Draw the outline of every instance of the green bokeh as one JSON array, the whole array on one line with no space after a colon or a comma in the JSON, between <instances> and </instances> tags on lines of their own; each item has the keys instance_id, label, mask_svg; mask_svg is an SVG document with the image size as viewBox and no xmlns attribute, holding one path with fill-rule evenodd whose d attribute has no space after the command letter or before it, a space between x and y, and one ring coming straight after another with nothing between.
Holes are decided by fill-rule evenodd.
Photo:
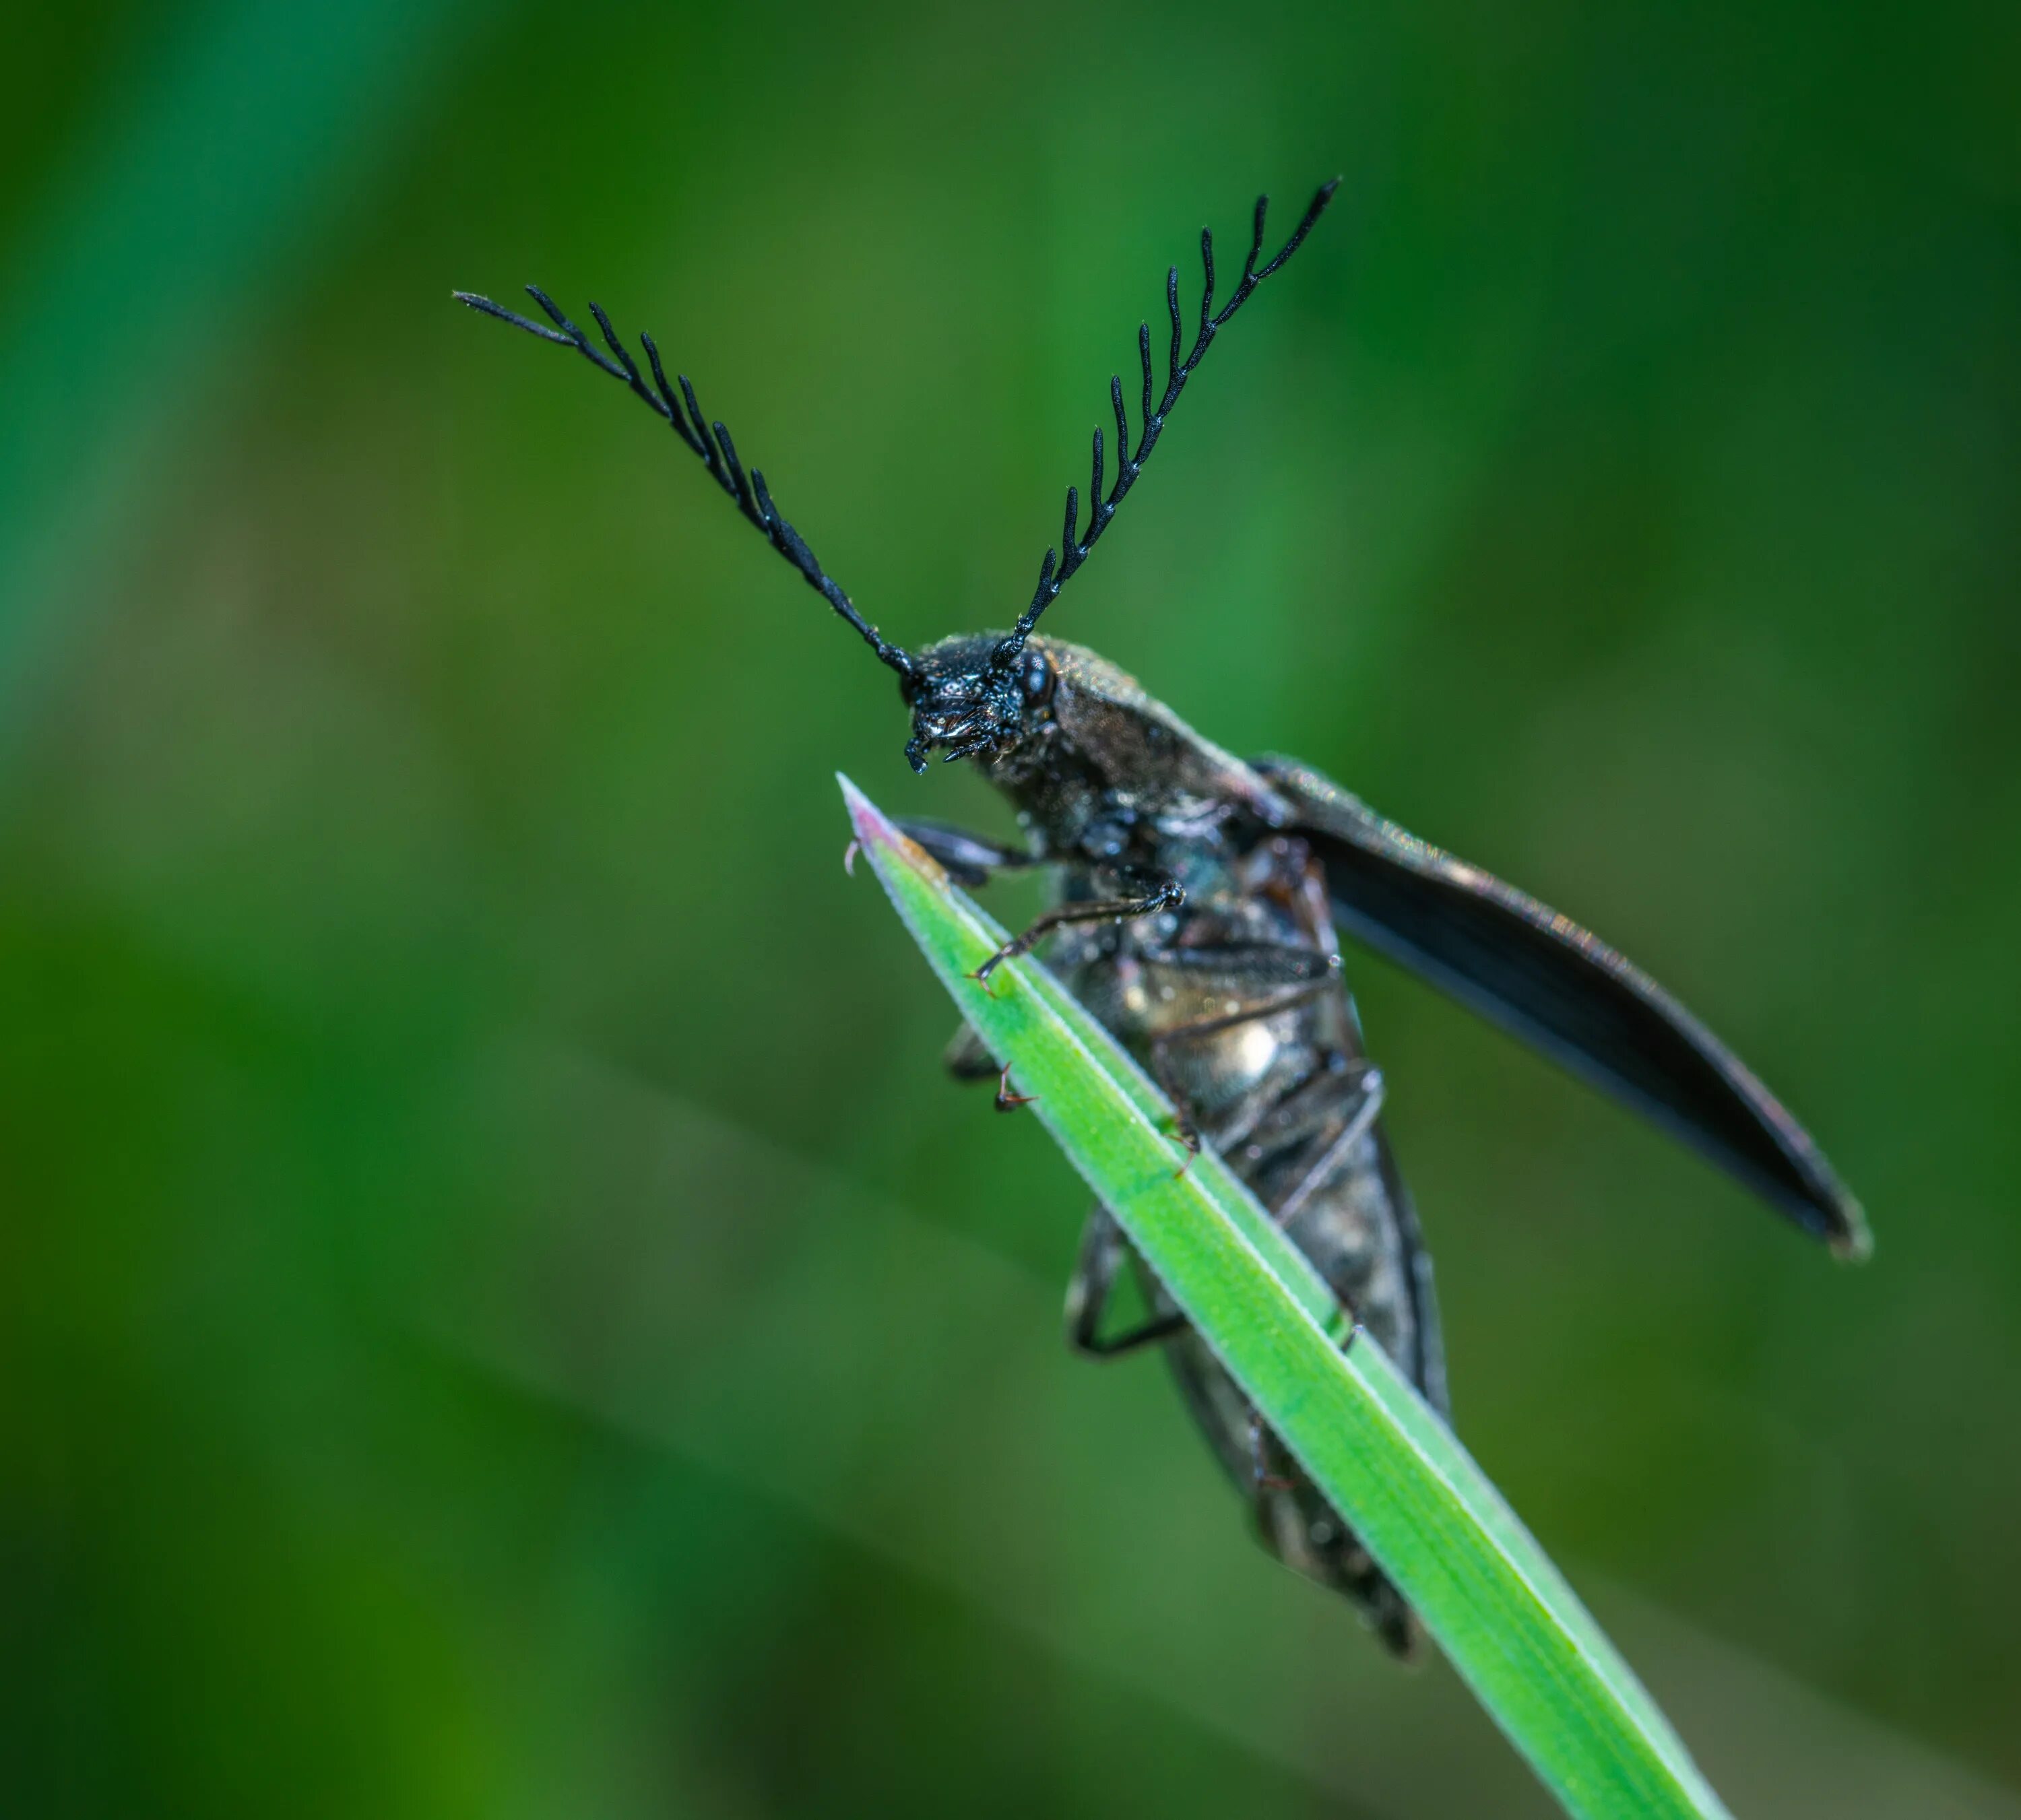
<instances>
[{"instance_id":1,"label":"green bokeh","mask_svg":"<svg viewBox=\"0 0 2021 1820\"><path fill-rule=\"evenodd\" d=\"M1042 1135L940 1077L945 1005L868 880L843 876L837 768L892 808L1002 824L972 778L905 773L903 715L883 675L617 388L447 302L531 279L657 333L865 610L909 642L1014 614L1134 331L1203 220L1238 243L1251 195L1346 178L1326 228L1216 349L1144 484L1055 614L1225 744L1297 752L1400 819L1586 919L1677 989L1808 1120L1874 1218L1875 1261L1844 1271L1693 1159L1372 960L1351 964L1437 1256L1466 1440L1596 1605L1737 1812L2016 1812L2021 1300L2016 929L2021 925L2021 165L2012 13L1984 7L1065 9L348 9L239 5L27 9L0 62L0 246L9 383L0 400L0 1606L9 1615L0 1805L25 1813L512 1815L1540 1813L1543 1798L1445 1670L1395 1671L1340 1608L1264 1560L1156 1364L1080 1366L1056 1334L1080 1198Z\"/></svg>"}]
</instances>

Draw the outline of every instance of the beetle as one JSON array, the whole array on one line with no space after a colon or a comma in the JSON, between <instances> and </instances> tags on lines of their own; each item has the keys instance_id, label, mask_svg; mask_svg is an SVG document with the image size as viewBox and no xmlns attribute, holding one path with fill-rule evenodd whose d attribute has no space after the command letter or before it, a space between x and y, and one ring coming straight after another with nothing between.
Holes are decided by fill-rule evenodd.
<instances>
[{"instance_id":1,"label":"beetle","mask_svg":"<svg viewBox=\"0 0 2021 1820\"><path fill-rule=\"evenodd\" d=\"M1435 1409L1450 1413L1429 1255L1381 1121L1386 1081L1368 1055L1339 950L1342 931L1415 973L1689 1144L1844 1257L1867 1250L1864 1216L1805 1130L1728 1049L1648 976L1588 931L1525 894L1398 827L1310 767L1282 757L1245 762L1211 743L1094 651L1036 632L1037 623L1104 534L1158 442L1168 416L1218 332L1300 247L1333 196L1338 180L1320 187L1287 242L1262 261L1268 198L1258 198L1241 278L1218 311L1212 235L1202 230L1203 289L1195 334L1185 348L1177 266L1166 277L1171 343L1163 391L1156 392L1149 326L1138 331L1142 393L1134 444L1120 377L1111 377L1116 470L1105 491L1105 434L1094 431L1084 531L1078 488L1068 489L1060 544L1045 551L1032 599L1008 631L952 637L911 653L868 622L775 505L762 471L743 466L726 425L705 419L686 376L670 386L652 337L641 335L646 372L593 302L602 348L533 286L545 325L470 293L457 299L544 340L573 348L654 410L750 522L896 675L912 723L905 757L920 773L932 755L974 763L1009 799L1026 837L1022 848L927 821L901 824L961 883L978 886L1001 870L1046 868L1055 883L1051 905L979 970L1054 937L1051 962L1069 987L1157 1076L1188 1145L1213 1144ZM1088 1218L1065 1305L1071 1344L1098 1357L1162 1345L1192 1410L1229 1473L1248 1494L1263 1542L1288 1565L1346 1593L1389 1648L1407 1654L1416 1627L1406 1603L1138 1260L1149 1316L1125 1332L1105 1328L1103 1315L1129 1249L1113 1219L1098 1206ZM1025 1103L965 1026L946 1057L958 1077L996 1081L1000 1108Z\"/></svg>"}]
</instances>

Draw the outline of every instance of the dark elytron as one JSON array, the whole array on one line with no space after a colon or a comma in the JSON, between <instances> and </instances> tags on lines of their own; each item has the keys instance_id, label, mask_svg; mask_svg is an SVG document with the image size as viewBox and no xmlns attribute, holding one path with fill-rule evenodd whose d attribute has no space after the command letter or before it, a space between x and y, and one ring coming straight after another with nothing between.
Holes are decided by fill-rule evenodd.
<instances>
[{"instance_id":1,"label":"dark elytron","mask_svg":"<svg viewBox=\"0 0 2021 1820\"><path fill-rule=\"evenodd\" d=\"M1079 490L1069 489L1060 548L1046 551L1032 600L1009 632L949 639L914 654L883 639L776 509L762 472L743 468L724 424L705 420L684 376L670 386L650 336L645 373L594 304L603 348L530 286L552 327L463 293L461 301L586 357L656 411L758 530L896 673L912 721L905 757L919 771L932 752L976 762L1014 806L1027 840L1022 849L927 822L905 824L963 883L980 884L999 868L1046 867L1056 883L1053 906L985 968L1052 936L1051 962L1076 995L1155 1072L1174 1102L1188 1141L1211 1143L1247 1182L1360 1320L1441 1412L1447 1396L1429 1257L1381 1127L1383 1076L1367 1059L1336 939L1343 932L1403 963L1684 1138L1844 1256L1865 1250L1863 1218L1806 1134L1735 1057L1648 977L1589 934L1530 897L1386 821L1319 774L1290 760L1242 761L1212 745L1099 656L1035 632L1036 624L1102 535L1159 439L1167 415L1220 329L1299 246L1334 193L1326 184L1276 256L1262 262L1266 205L1259 198L1241 277L1218 312L1212 239L1203 231L1203 293L1187 348L1175 267L1165 286L1171 331L1163 387L1156 389L1149 326L1138 330L1142 388L1134 447L1120 378L1111 380L1113 450L1094 431L1084 530ZM1130 1332L1110 1331L1102 1318L1127 1245L1100 1207L1090 1218L1066 1305L1072 1343L1102 1356L1162 1345L1196 1417L1254 1508L1264 1542L1288 1564L1347 1592L1392 1648L1407 1650L1414 1636L1410 1610L1145 1272L1138 1272L1153 1312ZM949 1050L949 1066L969 1079L1000 1075L966 1032Z\"/></svg>"}]
</instances>

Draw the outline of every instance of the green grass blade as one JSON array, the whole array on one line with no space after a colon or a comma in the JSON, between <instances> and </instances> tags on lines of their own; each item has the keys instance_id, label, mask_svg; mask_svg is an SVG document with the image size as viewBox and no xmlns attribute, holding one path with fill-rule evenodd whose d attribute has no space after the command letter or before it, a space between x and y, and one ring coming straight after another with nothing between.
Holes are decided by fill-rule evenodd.
<instances>
[{"instance_id":1,"label":"green grass blade","mask_svg":"<svg viewBox=\"0 0 2021 1820\"><path fill-rule=\"evenodd\" d=\"M1342 1352L1343 1318L1326 1286L1220 1159L1204 1152L1182 1175L1168 1106L1150 1079L1038 962L1007 962L983 986L970 977L1005 934L845 779L841 780L858 839L918 946L1040 1119L1270 1425L1396 1582L1487 1710L1570 1814L1584 1817L1723 1815L1726 1811L1646 1692L1513 1512L1444 1424L1366 1334Z\"/></svg>"}]
</instances>

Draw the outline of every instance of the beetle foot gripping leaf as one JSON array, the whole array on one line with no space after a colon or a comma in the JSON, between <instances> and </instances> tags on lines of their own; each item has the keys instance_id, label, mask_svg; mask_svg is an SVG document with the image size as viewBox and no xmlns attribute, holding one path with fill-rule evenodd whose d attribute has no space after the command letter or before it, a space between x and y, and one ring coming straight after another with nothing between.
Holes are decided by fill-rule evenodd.
<instances>
[{"instance_id":1,"label":"beetle foot gripping leaf","mask_svg":"<svg viewBox=\"0 0 2021 1820\"><path fill-rule=\"evenodd\" d=\"M1010 1085L1010 1065L1006 1063L1000 1072L998 1086L993 1101L995 1109L1000 1112L1009 1112L1033 1103L1036 1096L1013 1093Z\"/></svg>"}]
</instances>

